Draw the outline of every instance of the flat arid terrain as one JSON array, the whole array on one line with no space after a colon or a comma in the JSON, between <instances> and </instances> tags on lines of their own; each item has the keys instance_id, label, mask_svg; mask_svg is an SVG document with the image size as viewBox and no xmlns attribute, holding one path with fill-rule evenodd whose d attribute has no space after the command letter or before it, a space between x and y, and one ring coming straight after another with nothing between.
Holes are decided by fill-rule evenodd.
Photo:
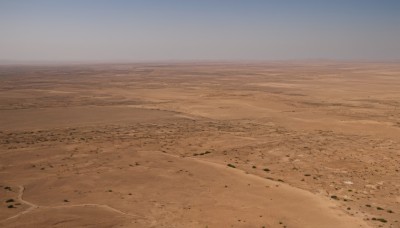
<instances>
[{"instance_id":1,"label":"flat arid terrain","mask_svg":"<svg viewBox=\"0 0 400 228\"><path fill-rule=\"evenodd\" d=\"M323 62L308 62L131 64L51 66L0 66L0 227L209 227L351 228L382 227L400 227L400 63Z\"/></svg>"}]
</instances>

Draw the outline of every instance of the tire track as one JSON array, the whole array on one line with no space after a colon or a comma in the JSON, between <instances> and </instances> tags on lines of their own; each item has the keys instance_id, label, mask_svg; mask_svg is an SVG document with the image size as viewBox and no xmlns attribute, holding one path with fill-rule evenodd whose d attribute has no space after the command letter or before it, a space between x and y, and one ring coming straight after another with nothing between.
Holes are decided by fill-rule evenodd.
<instances>
[{"instance_id":1,"label":"tire track","mask_svg":"<svg viewBox=\"0 0 400 228\"><path fill-rule=\"evenodd\" d=\"M37 209L61 209L65 208L82 207L96 207L104 209L108 211L116 213L125 216L133 218L138 218L138 216L132 215L112 207L108 205L102 204L90 204L92 203L84 204L69 205L55 206L41 206L30 202L23 199L23 195L25 190L25 186L19 186L19 190L18 194L17 199L22 203L29 206L29 208L12 216L2 220L0 223L2 223L10 220L15 219L23 215L31 212Z\"/></svg>"}]
</instances>

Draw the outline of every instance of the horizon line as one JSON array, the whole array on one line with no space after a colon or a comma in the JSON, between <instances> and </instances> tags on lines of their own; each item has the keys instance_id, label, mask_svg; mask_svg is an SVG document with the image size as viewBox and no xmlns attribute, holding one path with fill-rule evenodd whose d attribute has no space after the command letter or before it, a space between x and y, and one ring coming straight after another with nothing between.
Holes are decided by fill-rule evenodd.
<instances>
[{"instance_id":1,"label":"horizon line","mask_svg":"<svg viewBox=\"0 0 400 228\"><path fill-rule=\"evenodd\" d=\"M299 58L295 59L267 59L263 60L255 59L254 60L248 59L242 59L244 60L237 59L231 60L233 59L173 59L169 60L165 59L155 60L108 60L110 61L102 60L63 60L65 61L51 60L0 60L0 66L40 66L47 65L45 66L62 65L101 65L134 64L232 64L271 63L275 62L292 63L298 62L299 63L314 63L321 62L332 63L336 62L343 63L400 63L400 59L356 59L334 58Z\"/></svg>"}]
</instances>

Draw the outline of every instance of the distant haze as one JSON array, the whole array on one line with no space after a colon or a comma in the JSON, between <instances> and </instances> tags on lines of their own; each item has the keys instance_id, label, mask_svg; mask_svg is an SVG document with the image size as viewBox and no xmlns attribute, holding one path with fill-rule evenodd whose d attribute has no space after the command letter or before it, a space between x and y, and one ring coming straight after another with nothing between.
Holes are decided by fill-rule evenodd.
<instances>
[{"instance_id":1,"label":"distant haze","mask_svg":"<svg viewBox=\"0 0 400 228\"><path fill-rule=\"evenodd\" d=\"M400 60L400 0L394 0L215 0L84 0L0 0L0 61L35 62L91 61L116 62L120 61L219 60L258 60L327 59Z\"/></svg>"}]
</instances>

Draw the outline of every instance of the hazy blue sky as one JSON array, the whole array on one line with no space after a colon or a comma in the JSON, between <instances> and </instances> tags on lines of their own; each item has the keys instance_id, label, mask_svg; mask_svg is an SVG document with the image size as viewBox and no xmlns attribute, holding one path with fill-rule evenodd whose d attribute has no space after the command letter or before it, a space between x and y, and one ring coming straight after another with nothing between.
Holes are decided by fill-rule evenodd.
<instances>
[{"instance_id":1,"label":"hazy blue sky","mask_svg":"<svg viewBox=\"0 0 400 228\"><path fill-rule=\"evenodd\" d=\"M208 0L46 0L0 0L0 60L35 61L127 61L190 60L251 60L314 59L318 58L331 59L400 59L400 0Z\"/></svg>"}]
</instances>

